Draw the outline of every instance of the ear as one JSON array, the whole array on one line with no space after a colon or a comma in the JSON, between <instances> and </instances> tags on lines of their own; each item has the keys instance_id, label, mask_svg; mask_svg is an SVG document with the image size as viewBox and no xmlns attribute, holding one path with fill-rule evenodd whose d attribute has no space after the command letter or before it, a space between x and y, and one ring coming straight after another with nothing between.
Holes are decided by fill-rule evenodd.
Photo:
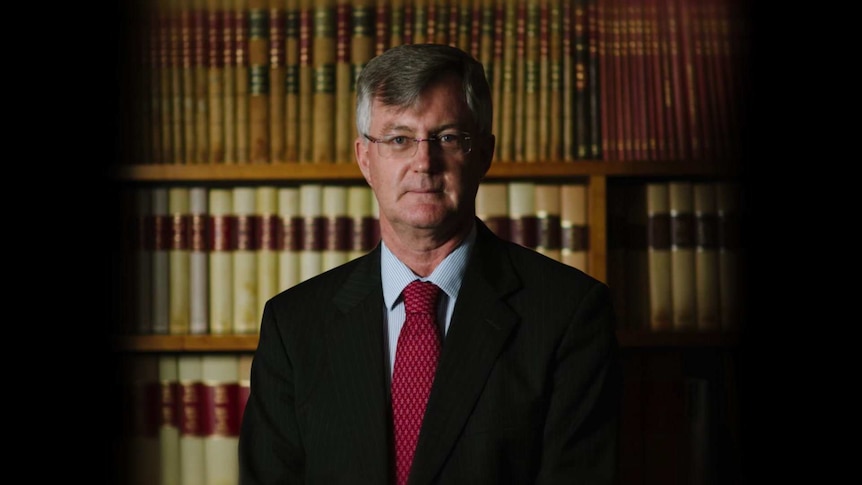
<instances>
[{"instance_id":1,"label":"ear","mask_svg":"<svg viewBox=\"0 0 862 485\"><path fill-rule=\"evenodd\" d=\"M362 174L369 186L373 188L373 184L371 178L370 162L368 152L370 148L370 145L361 135L355 139L354 146L354 152L355 158Z\"/></svg>"}]
</instances>

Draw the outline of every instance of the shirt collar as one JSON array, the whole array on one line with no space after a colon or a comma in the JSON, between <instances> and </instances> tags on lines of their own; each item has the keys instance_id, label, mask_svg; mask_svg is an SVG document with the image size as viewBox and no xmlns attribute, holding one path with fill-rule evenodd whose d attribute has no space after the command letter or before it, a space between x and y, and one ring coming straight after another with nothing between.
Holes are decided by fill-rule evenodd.
<instances>
[{"instance_id":1,"label":"shirt collar","mask_svg":"<svg viewBox=\"0 0 862 485\"><path fill-rule=\"evenodd\" d=\"M476 235L476 225L474 224L465 239L448 255L444 259L427 278L420 278L388 249L385 242L381 242L381 276L384 301L387 309L391 310L399 300L401 294L405 286L416 279L433 282L451 299L455 298L460 289L469 256L475 243Z\"/></svg>"}]
</instances>

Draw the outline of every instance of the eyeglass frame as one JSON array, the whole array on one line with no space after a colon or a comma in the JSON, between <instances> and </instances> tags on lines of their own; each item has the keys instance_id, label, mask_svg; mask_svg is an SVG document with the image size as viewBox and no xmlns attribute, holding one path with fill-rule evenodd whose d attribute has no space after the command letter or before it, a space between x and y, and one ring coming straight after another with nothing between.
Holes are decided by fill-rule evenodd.
<instances>
[{"instance_id":1,"label":"eyeglass frame","mask_svg":"<svg viewBox=\"0 0 862 485\"><path fill-rule=\"evenodd\" d=\"M362 134L367 140L378 145L378 154L380 154L379 149L379 144L390 145L394 138L402 137L412 142L414 147L413 152L405 156L401 159L409 158L415 156L418 151L419 142L440 142L440 135L435 135L425 138L415 138L405 135L393 135L390 139L380 138L375 138L368 134ZM464 130L456 133L462 136L462 141L467 141L470 147L464 152L463 148L457 153L461 155L466 155L472 152L472 134ZM451 155L455 155L455 153L447 153L438 143L438 148L444 153ZM397 157L382 157L392 159L400 159Z\"/></svg>"}]
</instances>

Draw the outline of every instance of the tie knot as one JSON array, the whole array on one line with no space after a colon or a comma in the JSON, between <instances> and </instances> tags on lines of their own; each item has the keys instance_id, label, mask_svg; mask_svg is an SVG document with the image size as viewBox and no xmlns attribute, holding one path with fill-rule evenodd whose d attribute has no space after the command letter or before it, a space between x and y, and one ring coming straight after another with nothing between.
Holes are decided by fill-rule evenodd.
<instances>
[{"instance_id":1,"label":"tie knot","mask_svg":"<svg viewBox=\"0 0 862 485\"><path fill-rule=\"evenodd\" d=\"M428 313L432 314L436 313L436 306L439 289L434 283L415 280L406 286L403 292L406 313Z\"/></svg>"}]
</instances>

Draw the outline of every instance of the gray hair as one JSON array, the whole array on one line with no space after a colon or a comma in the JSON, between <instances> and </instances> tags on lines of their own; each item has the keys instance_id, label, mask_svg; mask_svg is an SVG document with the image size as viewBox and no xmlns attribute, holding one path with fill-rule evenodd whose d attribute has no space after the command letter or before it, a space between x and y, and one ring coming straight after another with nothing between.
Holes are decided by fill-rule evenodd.
<instances>
[{"instance_id":1,"label":"gray hair","mask_svg":"<svg viewBox=\"0 0 862 485\"><path fill-rule=\"evenodd\" d=\"M359 135L367 135L370 128L372 100L377 99L385 105L405 108L413 105L418 99L423 90L445 76L454 74L461 80L466 101L480 135L490 135L492 128L492 103L489 85L482 64L466 52L451 46L439 44L405 44L391 48L373 59L361 70L356 83L356 127Z\"/></svg>"}]
</instances>

